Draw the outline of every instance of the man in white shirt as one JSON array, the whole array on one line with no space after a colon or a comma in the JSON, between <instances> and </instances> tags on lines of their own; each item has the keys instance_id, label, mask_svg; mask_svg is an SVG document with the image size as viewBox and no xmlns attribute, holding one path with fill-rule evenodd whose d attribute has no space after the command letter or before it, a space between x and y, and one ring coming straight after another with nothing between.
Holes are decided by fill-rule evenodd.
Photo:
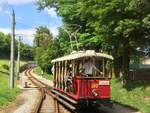
<instances>
[{"instance_id":1,"label":"man in white shirt","mask_svg":"<svg viewBox=\"0 0 150 113\"><path fill-rule=\"evenodd\" d=\"M94 69L99 72L101 73L99 69L97 69L95 65L94 66L93 62L91 58L87 58L89 59L86 59L84 65L83 63L84 74L88 76L92 76L93 72L93 68Z\"/></svg>"}]
</instances>

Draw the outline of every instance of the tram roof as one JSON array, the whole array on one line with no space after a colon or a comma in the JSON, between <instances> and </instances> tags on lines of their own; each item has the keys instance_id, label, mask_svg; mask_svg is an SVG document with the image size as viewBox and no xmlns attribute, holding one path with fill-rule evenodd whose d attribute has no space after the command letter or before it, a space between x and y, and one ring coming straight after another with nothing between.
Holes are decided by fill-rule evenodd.
<instances>
[{"instance_id":1,"label":"tram roof","mask_svg":"<svg viewBox=\"0 0 150 113\"><path fill-rule=\"evenodd\" d=\"M98 53L93 50L88 50L86 51L79 51L77 52L75 51L70 54L56 59L52 60L52 63L60 61L70 60L82 58L87 57L91 57L104 58L108 59L113 60L113 57L110 55L102 53Z\"/></svg>"}]
</instances>

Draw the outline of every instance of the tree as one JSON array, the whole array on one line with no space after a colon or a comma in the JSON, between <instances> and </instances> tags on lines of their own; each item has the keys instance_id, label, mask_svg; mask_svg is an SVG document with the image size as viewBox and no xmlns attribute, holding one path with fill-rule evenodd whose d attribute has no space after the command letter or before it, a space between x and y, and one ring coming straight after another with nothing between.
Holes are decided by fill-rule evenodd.
<instances>
[{"instance_id":1,"label":"tree","mask_svg":"<svg viewBox=\"0 0 150 113\"><path fill-rule=\"evenodd\" d=\"M101 49L105 52L107 53L111 53L114 57L116 62L114 62L119 64L117 68L122 69L123 73L124 73L124 77L127 77L129 69L129 65L130 61L133 51L135 51L137 47L141 47L145 46L145 43L150 40L149 39L145 37L149 37L149 31L150 25L149 27L150 15L149 17L150 9L150 2L147 0L107 0L72 0L38 0L38 2L37 3L40 9L47 7L49 8L52 7L56 8L57 13L61 16L65 26L66 28L66 26L70 28L70 30L74 31L77 27L71 26L68 25L74 24L81 25L82 29L79 31L78 36L80 43L80 45L86 49L94 49L98 50Z\"/></svg>"},{"instance_id":2,"label":"tree","mask_svg":"<svg viewBox=\"0 0 150 113\"><path fill-rule=\"evenodd\" d=\"M33 60L34 58L34 56L33 47L26 44L21 43L20 53L22 61L23 60Z\"/></svg>"},{"instance_id":3,"label":"tree","mask_svg":"<svg viewBox=\"0 0 150 113\"><path fill-rule=\"evenodd\" d=\"M35 37L35 41L34 41L36 46L35 47L35 59L40 67L41 67L44 72L46 72L50 73L51 72L50 68L51 70L52 65L51 61L55 58L60 55L59 53L58 40L53 38L53 37L48 28L46 27L40 26L39 28L38 26Z\"/></svg>"},{"instance_id":4,"label":"tree","mask_svg":"<svg viewBox=\"0 0 150 113\"><path fill-rule=\"evenodd\" d=\"M0 58L5 58L9 59L10 57L10 49L11 35L9 34L7 35L1 32L0 33ZM21 58L24 60L33 60L33 47L30 46L21 42ZM15 43L16 41L15 48L16 48L15 51L15 59L17 56L17 52L18 48L17 50L18 46L17 48L18 43L16 39Z\"/></svg>"},{"instance_id":5,"label":"tree","mask_svg":"<svg viewBox=\"0 0 150 113\"><path fill-rule=\"evenodd\" d=\"M53 37L49 30L46 26L38 26L40 27L36 28L36 35L34 41L36 46L39 47L45 47L43 46L47 47L50 43Z\"/></svg>"},{"instance_id":6,"label":"tree","mask_svg":"<svg viewBox=\"0 0 150 113\"><path fill-rule=\"evenodd\" d=\"M69 40L69 35L65 30L65 28L59 28L59 33L56 40L58 41L58 45L60 46L60 53L61 53L63 54L61 55L70 53L71 50L72 52L71 48L70 39Z\"/></svg>"},{"instance_id":7,"label":"tree","mask_svg":"<svg viewBox=\"0 0 150 113\"><path fill-rule=\"evenodd\" d=\"M0 57L5 58L11 58L9 57L10 55L10 45L11 35L9 34L7 35L1 32L0 33Z\"/></svg>"}]
</instances>

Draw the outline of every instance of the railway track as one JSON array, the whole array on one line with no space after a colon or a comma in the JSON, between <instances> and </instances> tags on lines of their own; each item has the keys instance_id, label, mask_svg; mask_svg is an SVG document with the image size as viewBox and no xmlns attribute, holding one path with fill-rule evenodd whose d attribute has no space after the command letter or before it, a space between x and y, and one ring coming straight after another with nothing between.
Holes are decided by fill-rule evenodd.
<instances>
[{"instance_id":1,"label":"railway track","mask_svg":"<svg viewBox=\"0 0 150 113\"><path fill-rule=\"evenodd\" d=\"M29 80L36 86L38 87L39 93L40 91L39 98L38 97L37 101L36 105L33 106L32 113L106 113L106 112L96 109L91 108L87 108L81 109L77 111L75 111L75 107L73 106L72 106L66 102L60 102L64 100L59 99L57 95L55 95L52 93L51 92L51 88L53 88L44 83L40 81L31 74L31 69L25 71L25 75L28 76Z\"/></svg>"},{"instance_id":2,"label":"railway track","mask_svg":"<svg viewBox=\"0 0 150 113\"><path fill-rule=\"evenodd\" d=\"M37 78L33 77L31 73L31 68L30 70L26 70L25 73L26 76L28 76L29 80L36 86L38 87L40 93L39 96L38 100L36 104L36 105L33 106L32 113L70 113L72 112L67 109L55 99L54 98L51 93L50 88L51 90L51 87L38 80Z\"/></svg>"}]
</instances>

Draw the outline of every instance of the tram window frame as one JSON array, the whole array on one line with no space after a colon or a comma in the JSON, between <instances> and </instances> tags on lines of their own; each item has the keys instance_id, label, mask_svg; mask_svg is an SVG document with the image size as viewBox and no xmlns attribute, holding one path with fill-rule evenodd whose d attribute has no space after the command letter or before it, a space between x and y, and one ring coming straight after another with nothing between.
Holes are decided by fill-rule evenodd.
<instances>
[{"instance_id":1,"label":"tram window frame","mask_svg":"<svg viewBox=\"0 0 150 113\"><path fill-rule=\"evenodd\" d=\"M75 61L77 65L76 64L77 67L75 71L78 73L75 73L75 76L81 75L81 77L88 78L95 78L93 77L98 78L111 78L110 74L107 73L108 71L107 67L106 69L106 64L108 61L111 62L111 60L104 58L97 58L95 57L93 65L95 65L95 67L99 69L103 74L103 75L99 73L98 75L97 73L95 77L93 73L91 77L87 77L82 74L84 73L79 71L82 71L84 62L84 58L83 58L76 60ZM104 65L103 63L104 61ZM103 69L100 69L101 68Z\"/></svg>"},{"instance_id":2,"label":"tram window frame","mask_svg":"<svg viewBox=\"0 0 150 113\"><path fill-rule=\"evenodd\" d=\"M62 76L63 77L63 81L67 75L68 70L70 65L72 65L70 69L71 69L71 75L72 77L78 76L85 77L82 72L85 58L82 58L74 60L74 66L73 64L73 60L68 60L61 62L63 61L59 62L55 62L54 64L55 72L54 76L56 82L58 78L58 81L60 82L62 81L59 81L59 80ZM98 71L95 75L93 73L91 77L87 77L85 78L91 78L92 76L92 78L96 77L94 78L111 78L112 76L112 71L111 67L109 68L106 67L108 63L109 62L113 62L111 60L104 58L98 58L94 57L94 60L93 65L103 73L103 77ZM62 68L65 69L63 72L63 74L62 72ZM107 70L105 71L104 72L104 67ZM73 69L74 67L74 71L73 73ZM101 69L99 68L103 68L103 70ZM67 71L65 72L64 72L65 70ZM104 65L103 63L104 61ZM113 63L109 63L111 64ZM74 72L74 76L73 75ZM97 74L98 73L100 74Z\"/></svg>"}]
</instances>

